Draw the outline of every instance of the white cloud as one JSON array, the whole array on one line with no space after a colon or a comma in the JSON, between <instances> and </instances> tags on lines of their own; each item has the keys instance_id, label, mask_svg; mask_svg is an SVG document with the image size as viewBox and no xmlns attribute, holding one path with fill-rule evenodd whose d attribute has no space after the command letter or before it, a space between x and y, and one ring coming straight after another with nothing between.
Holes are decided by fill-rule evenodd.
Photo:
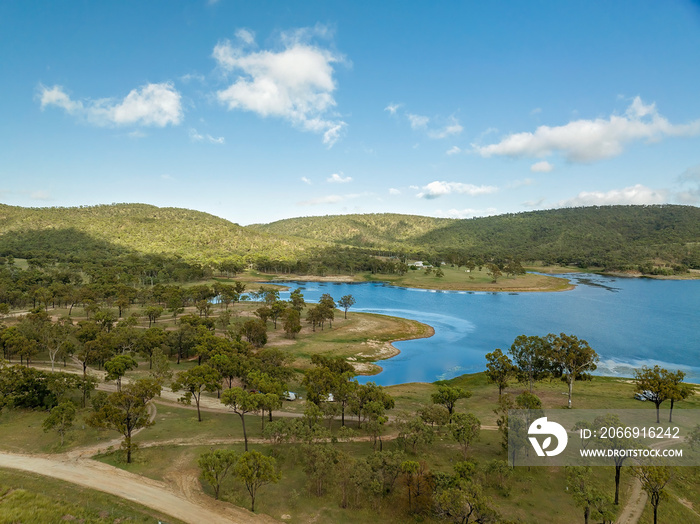
<instances>
[{"instance_id":1,"label":"white cloud","mask_svg":"<svg viewBox=\"0 0 700 524\"><path fill-rule=\"evenodd\" d=\"M181 82L188 83L192 81L196 81L201 83L205 83L206 79L203 74L195 73L187 73L189 74L182 75L180 78Z\"/></svg>"},{"instance_id":2,"label":"white cloud","mask_svg":"<svg viewBox=\"0 0 700 524\"><path fill-rule=\"evenodd\" d=\"M116 125L137 125L163 127L169 124L176 125L182 121L183 115L181 103L181 95L170 82L155 84L148 84L132 91L122 100L117 100L110 98L83 101L74 101L65 92L61 86L56 85L51 88L41 85L39 89L39 97L42 110L49 106L55 106L65 110L68 114L85 119L92 124L101 126Z\"/></svg>"},{"instance_id":3,"label":"white cloud","mask_svg":"<svg viewBox=\"0 0 700 524\"><path fill-rule=\"evenodd\" d=\"M542 111L543 110L539 107L533 108L530 112L531 115L535 115L541 113Z\"/></svg>"},{"instance_id":4,"label":"white cloud","mask_svg":"<svg viewBox=\"0 0 700 524\"><path fill-rule=\"evenodd\" d=\"M668 198L668 191L663 189L655 190L639 184L621 189L616 189L605 192L598 191L584 192L579 193L576 197L559 202L557 207L576 207L581 206L614 205L618 204L627 205L638 205L661 204L667 202Z\"/></svg>"},{"instance_id":5,"label":"white cloud","mask_svg":"<svg viewBox=\"0 0 700 524\"><path fill-rule=\"evenodd\" d=\"M462 132L463 128L459 123L456 118L450 116L449 122L446 126L441 129L436 130L432 130L428 132L429 137L435 139L442 139L452 135L458 134Z\"/></svg>"},{"instance_id":6,"label":"white cloud","mask_svg":"<svg viewBox=\"0 0 700 524\"><path fill-rule=\"evenodd\" d=\"M485 157L500 155L515 157L544 157L559 152L568 160L574 162L589 162L620 155L627 144L640 140L655 141L667 136L687 136L700 134L700 119L687 124L672 124L657 112L655 104L644 104L640 97L636 97L623 115L611 115L608 119L598 118L594 120L576 120L562 126L539 126L534 133L526 132L511 134L497 143L485 146L473 145L474 150Z\"/></svg>"},{"instance_id":7,"label":"white cloud","mask_svg":"<svg viewBox=\"0 0 700 524\"><path fill-rule=\"evenodd\" d=\"M336 102L333 96L336 86L333 64L345 61L342 56L312 44L308 40L315 34L325 34L320 25L312 30L301 30L281 35L285 47L279 51L251 51L235 46L229 41L220 42L214 47L213 56L220 68L229 73L237 75L235 81L228 87L216 93L218 100L230 110L236 109L254 112L263 117L273 116L283 118L304 130L323 134L323 142L330 147L337 141L347 124L336 117L333 112ZM254 43L252 32L236 33L248 45Z\"/></svg>"},{"instance_id":8,"label":"white cloud","mask_svg":"<svg viewBox=\"0 0 700 524\"><path fill-rule=\"evenodd\" d=\"M335 173L330 176L332 177L327 178L327 182L332 183L348 183L352 181L352 177L348 176L344 177L342 172L339 174Z\"/></svg>"},{"instance_id":9,"label":"white cloud","mask_svg":"<svg viewBox=\"0 0 700 524\"><path fill-rule=\"evenodd\" d=\"M301 181L309 185L312 185L312 183L310 179L304 176L302 178L301 176Z\"/></svg>"},{"instance_id":10,"label":"white cloud","mask_svg":"<svg viewBox=\"0 0 700 524\"><path fill-rule=\"evenodd\" d=\"M217 144L221 145L225 143L225 137L214 137L208 134L204 135L198 133L196 129L192 128L189 131L190 140L194 142L199 142L206 141L213 144Z\"/></svg>"},{"instance_id":11,"label":"white cloud","mask_svg":"<svg viewBox=\"0 0 700 524\"><path fill-rule=\"evenodd\" d=\"M542 173L546 173L551 172L555 167L547 161L541 161L534 164L530 167L530 172Z\"/></svg>"},{"instance_id":12,"label":"white cloud","mask_svg":"<svg viewBox=\"0 0 700 524\"><path fill-rule=\"evenodd\" d=\"M457 146L453 146L448 150L446 152L447 155L452 155L461 153L462 150Z\"/></svg>"},{"instance_id":13,"label":"white cloud","mask_svg":"<svg viewBox=\"0 0 700 524\"><path fill-rule=\"evenodd\" d=\"M429 117L415 114L407 113L407 117L409 120L412 129L421 129L426 127L429 121Z\"/></svg>"},{"instance_id":14,"label":"white cloud","mask_svg":"<svg viewBox=\"0 0 700 524\"><path fill-rule=\"evenodd\" d=\"M244 28L239 28L235 33L236 38L237 38L247 45L251 45L255 44L255 34L254 32Z\"/></svg>"},{"instance_id":15,"label":"white cloud","mask_svg":"<svg viewBox=\"0 0 700 524\"><path fill-rule=\"evenodd\" d=\"M402 192L398 189L394 188L389 188L389 194L392 195L400 195L401 193Z\"/></svg>"},{"instance_id":16,"label":"white cloud","mask_svg":"<svg viewBox=\"0 0 700 524\"><path fill-rule=\"evenodd\" d=\"M472 196L493 193L499 190L494 186L478 186L471 184L467 184L455 182L435 181L423 186L421 193L416 194L418 198L433 199L453 193L464 194Z\"/></svg>"},{"instance_id":17,"label":"white cloud","mask_svg":"<svg viewBox=\"0 0 700 524\"><path fill-rule=\"evenodd\" d=\"M397 104L391 103L384 108L384 110L389 112L391 115L395 115L397 111L401 106L403 104Z\"/></svg>"}]
</instances>

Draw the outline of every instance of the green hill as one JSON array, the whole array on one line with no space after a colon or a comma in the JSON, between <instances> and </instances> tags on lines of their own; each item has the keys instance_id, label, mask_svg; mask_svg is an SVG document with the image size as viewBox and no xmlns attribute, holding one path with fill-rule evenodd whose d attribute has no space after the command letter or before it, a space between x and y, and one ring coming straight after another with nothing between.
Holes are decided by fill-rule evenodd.
<instances>
[{"instance_id":1,"label":"green hill","mask_svg":"<svg viewBox=\"0 0 700 524\"><path fill-rule=\"evenodd\" d=\"M334 271L365 270L375 265L372 255L400 254L409 257L455 261L469 257L483 261L517 258L522 260L624 269L663 265L700 268L700 208L691 206L612 206L557 209L461 220L394 214L341 215L297 218L244 227L206 213L178 208L162 208L141 204L115 204L76 208L28 208L0 205L0 254L24 258L46 255L57 257L106 258L134 253L175 257L187 262L208 263L237 258L271 271L312 272L314 267L324 266Z\"/></svg>"},{"instance_id":2,"label":"green hill","mask_svg":"<svg viewBox=\"0 0 700 524\"><path fill-rule=\"evenodd\" d=\"M460 220L443 219L391 214L355 215L297 218L261 225L250 226L260 231L312 239L320 239L342 245L394 249L418 253L440 253L461 252L484 258L517 257L526 260L542 260L547 262L590 266L594 265L619 268L654 262L700 267L700 208L691 206L660 205L656 206L611 206L556 209Z\"/></svg>"},{"instance_id":3,"label":"green hill","mask_svg":"<svg viewBox=\"0 0 700 524\"><path fill-rule=\"evenodd\" d=\"M132 252L176 256L188 261L197 262L217 261L238 256L267 256L273 258L292 259L304 256L308 250L318 248L319 242L284 238L243 227L207 213L177 208L162 208L141 204L115 204L69 208L28 208L0 205L0 254L13 254L16 258L39 253L62 257L71 254L105 253L116 255Z\"/></svg>"},{"instance_id":4,"label":"green hill","mask_svg":"<svg viewBox=\"0 0 700 524\"><path fill-rule=\"evenodd\" d=\"M304 217L282 220L266 224L256 224L247 227L276 235L293 236L358 247L387 249L394 247L405 248L407 244L413 247L421 247L414 243L416 239L440 228L448 226L458 221L451 219L444 219L412 215L390 214L358 214L353 215L336 215L316 217Z\"/></svg>"}]
</instances>

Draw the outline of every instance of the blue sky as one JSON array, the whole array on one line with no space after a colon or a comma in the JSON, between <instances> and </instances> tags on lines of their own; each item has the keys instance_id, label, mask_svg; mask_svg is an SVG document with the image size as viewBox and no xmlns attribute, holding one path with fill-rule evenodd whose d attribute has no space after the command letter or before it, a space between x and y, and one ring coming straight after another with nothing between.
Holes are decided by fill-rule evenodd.
<instances>
[{"instance_id":1,"label":"blue sky","mask_svg":"<svg viewBox=\"0 0 700 524\"><path fill-rule=\"evenodd\" d=\"M576 205L677 203L700 205L700 3L688 1L368 2L244 2L231 0L176 2L49 2L5 0L0 7L0 203L37 207L139 202L201 210L244 224L308 215L392 212L462 218Z\"/></svg>"}]
</instances>

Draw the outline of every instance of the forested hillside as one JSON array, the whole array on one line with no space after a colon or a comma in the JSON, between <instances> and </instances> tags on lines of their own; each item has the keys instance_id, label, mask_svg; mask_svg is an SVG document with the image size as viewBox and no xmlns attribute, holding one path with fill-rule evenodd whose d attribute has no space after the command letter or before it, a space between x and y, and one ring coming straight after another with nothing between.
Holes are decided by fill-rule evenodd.
<instances>
[{"instance_id":1,"label":"forested hillside","mask_svg":"<svg viewBox=\"0 0 700 524\"><path fill-rule=\"evenodd\" d=\"M261 231L278 235L300 237L359 247L373 247L382 249L393 248L405 249L407 245L418 249L425 247L414 243L416 239L438 229L454 224L457 220L410 215L392 214L364 214L360 215L339 215L316 217L302 217L278 221L268 224L256 224L248 227Z\"/></svg>"},{"instance_id":2,"label":"forested hillside","mask_svg":"<svg viewBox=\"0 0 700 524\"><path fill-rule=\"evenodd\" d=\"M513 257L526 261L541 260L545 262L624 269L635 266L659 263L700 268L700 207L665 205L661 206L612 206L557 209L461 220L439 219L393 214L336 216L300 218L253 226L260 231L311 238L319 238L331 242L384 249L399 249L408 253L449 256L469 256L483 259ZM358 239L369 239L366 244Z\"/></svg>"},{"instance_id":3,"label":"forested hillside","mask_svg":"<svg viewBox=\"0 0 700 524\"><path fill-rule=\"evenodd\" d=\"M343 215L289 219L268 224L244 227L203 212L138 204L116 204L77 208L24 208L0 205L0 255L31 259L41 257L59 260L93 260L138 255L166 257L208 267L229 263L239 270L250 263L259 270L280 273L324 274L328 272L404 272L409 258L438 262L506 265L508 260L534 261L621 270L634 269L649 273L700 269L700 208L689 206L616 206L558 209L461 220L390 214Z\"/></svg>"},{"instance_id":4,"label":"forested hillside","mask_svg":"<svg viewBox=\"0 0 700 524\"><path fill-rule=\"evenodd\" d=\"M206 213L178 208L162 208L141 204L115 204L74 208L28 208L0 205L0 253L25 258L40 254L62 258L68 255L91 255L103 257L105 252L115 256L131 252L177 256L191 262L204 263L248 255L287 259L296 259L311 247L318 246L317 242L294 239L293 241L246 228Z\"/></svg>"}]
</instances>

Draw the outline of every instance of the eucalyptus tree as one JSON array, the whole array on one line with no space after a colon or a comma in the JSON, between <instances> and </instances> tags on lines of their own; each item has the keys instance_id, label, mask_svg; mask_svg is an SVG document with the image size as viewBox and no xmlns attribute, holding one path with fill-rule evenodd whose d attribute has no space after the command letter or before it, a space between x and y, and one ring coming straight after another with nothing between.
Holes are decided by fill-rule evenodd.
<instances>
[{"instance_id":1,"label":"eucalyptus tree","mask_svg":"<svg viewBox=\"0 0 700 524\"><path fill-rule=\"evenodd\" d=\"M188 370L180 372L171 385L172 392L183 390L184 394L178 401L189 405L194 398L197 407L198 421L202 421L200 408L200 404L202 393L206 391L211 392L216 391L220 384L221 380L221 376L218 371L210 366L205 364L196 366Z\"/></svg>"},{"instance_id":2,"label":"eucalyptus tree","mask_svg":"<svg viewBox=\"0 0 700 524\"><path fill-rule=\"evenodd\" d=\"M589 372L595 371L600 356L589 346L588 342L575 336L562 333L558 336L549 333L547 340L550 348L549 353L553 374L567 383L568 387L568 408L572 408L573 383L577 380L592 380Z\"/></svg>"}]
</instances>

